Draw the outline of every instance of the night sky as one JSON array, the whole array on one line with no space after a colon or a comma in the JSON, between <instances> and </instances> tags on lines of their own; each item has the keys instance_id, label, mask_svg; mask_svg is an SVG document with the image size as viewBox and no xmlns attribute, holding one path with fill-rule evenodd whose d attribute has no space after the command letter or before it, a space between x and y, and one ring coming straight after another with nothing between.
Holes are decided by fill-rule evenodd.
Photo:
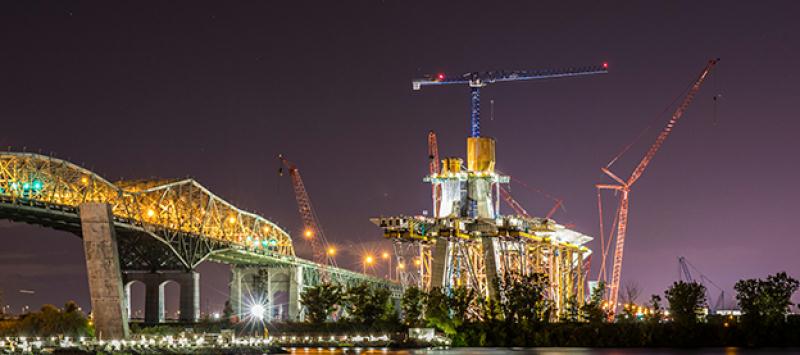
<instances>
[{"instance_id":1,"label":"night sky","mask_svg":"<svg viewBox=\"0 0 800 355\"><path fill-rule=\"evenodd\" d=\"M381 1L343 2L141 2L121 4L58 1L39 3L18 1L0 4L0 146L50 153L84 166L109 179L193 177L223 198L266 217L295 234L302 228L289 178L277 176L279 152L298 164L328 238L340 247L339 265L358 270L357 254L390 246L367 218L380 215L415 214L430 209L430 187L421 181L427 170L426 132L436 130L442 156L464 156L468 129L468 88L434 87L412 92L411 78L441 71L453 75L475 70L560 68L610 62L610 74L582 78L495 85L483 90L483 134L497 138L498 168L515 179L564 199L567 208L553 217L589 235L598 236L595 183L608 182L599 169L651 123L652 127L611 169L627 177L668 118L667 106L684 91L711 57L723 59L644 176L633 188L623 279L637 282L644 291L639 301L662 291L678 277L677 257L682 255L729 294L734 281L784 271L800 278L797 235L800 225L799 107L800 87L799 2L668 1L438 2ZM0 288L16 313L24 305L61 304L72 298L89 307L81 240L69 233L0 221ZM227 298L227 266L202 265L201 311L218 310ZM514 183L511 192L531 212L544 215L553 202ZM176 311L177 286L168 287L168 312ZM134 289L134 309L142 302L143 288ZM599 261L599 240L594 248L593 278ZM310 255L298 240L298 255ZM489 100L495 100L491 119Z\"/></svg>"}]
</instances>

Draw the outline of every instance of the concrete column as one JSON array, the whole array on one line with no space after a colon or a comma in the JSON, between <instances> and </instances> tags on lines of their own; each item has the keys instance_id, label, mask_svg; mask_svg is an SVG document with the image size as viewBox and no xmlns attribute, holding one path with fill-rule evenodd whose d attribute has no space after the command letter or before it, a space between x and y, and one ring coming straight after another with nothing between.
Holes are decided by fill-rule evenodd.
<instances>
[{"instance_id":1,"label":"concrete column","mask_svg":"<svg viewBox=\"0 0 800 355\"><path fill-rule=\"evenodd\" d=\"M125 281L124 274L122 278L123 280L123 296L124 298L123 303L126 315L129 320L130 320L132 316L131 301L131 284Z\"/></svg>"},{"instance_id":2,"label":"concrete column","mask_svg":"<svg viewBox=\"0 0 800 355\"><path fill-rule=\"evenodd\" d=\"M177 280L180 286L180 320L186 322L195 322L199 320L200 310L200 303L199 280L200 274L191 270L190 272L181 274L180 280Z\"/></svg>"},{"instance_id":3,"label":"concrete column","mask_svg":"<svg viewBox=\"0 0 800 355\"><path fill-rule=\"evenodd\" d=\"M242 289L243 269L235 265L231 266L231 279L229 287L229 301L233 310L234 315L238 317L242 314Z\"/></svg>"},{"instance_id":4,"label":"concrete column","mask_svg":"<svg viewBox=\"0 0 800 355\"><path fill-rule=\"evenodd\" d=\"M267 307L266 305L267 313L265 317L267 322L271 322L273 320L274 310L275 305L272 284L273 276L272 269L268 269L268 273L266 285L266 299Z\"/></svg>"},{"instance_id":5,"label":"concrete column","mask_svg":"<svg viewBox=\"0 0 800 355\"><path fill-rule=\"evenodd\" d=\"M431 279L431 288L437 288L444 289L449 286L447 280L447 267L451 254L451 242L443 238L438 238L434 246L432 246Z\"/></svg>"},{"instance_id":6,"label":"concrete column","mask_svg":"<svg viewBox=\"0 0 800 355\"><path fill-rule=\"evenodd\" d=\"M487 287L489 294L489 299L498 300L499 291L498 288L498 264L496 248L496 239L489 237L482 237L481 239L486 277Z\"/></svg>"},{"instance_id":7,"label":"concrete column","mask_svg":"<svg viewBox=\"0 0 800 355\"><path fill-rule=\"evenodd\" d=\"M290 269L289 303L288 308L288 319L294 321L301 321L303 320L300 313L301 310L300 297L303 291L304 286L303 273L303 266L297 266Z\"/></svg>"},{"instance_id":8,"label":"concrete column","mask_svg":"<svg viewBox=\"0 0 800 355\"><path fill-rule=\"evenodd\" d=\"M187 322L196 322L199 318L199 307L200 303L199 290L199 273L192 271L188 272L178 271L166 271L153 273L145 272L126 272L124 275L126 282L139 281L145 284L145 323L150 324L164 323L165 318L164 293L166 282L173 281L179 285L180 291L179 307L180 311L180 320Z\"/></svg>"},{"instance_id":9,"label":"concrete column","mask_svg":"<svg viewBox=\"0 0 800 355\"><path fill-rule=\"evenodd\" d=\"M154 277L154 279L145 282L145 323L152 324L163 323L165 319L164 290L165 284L159 279Z\"/></svg>"},{"instance_id":10,"label":"concrete column","mask_svg":"<svg viewBox=\"0 0 800 355\"><path fill-rule=\"evenodd\" d=\"M146 324L155 324L164 322L165 318L164 303L164 285L166 281L161 273L154 273L133 271L123 272L123 279L128 289L128 297L130 297L129 287L132 282L137 281L143 283L145 287L145 311L144 318Z\"/></svg>"},{"instance_id":11,"label":"concrete column","mask_svg":"<svg viewBox=\"0 0 800 355\"><path fill-rule=\"evenodd\" d=\"M97 338L106 339L120 339L129 337L127 312L125 308L123 286L116 238L110 204L103 203L85 203L80 205L79 210L87 269L92 310L94 324Z\"/></svg>"}]
</instances>

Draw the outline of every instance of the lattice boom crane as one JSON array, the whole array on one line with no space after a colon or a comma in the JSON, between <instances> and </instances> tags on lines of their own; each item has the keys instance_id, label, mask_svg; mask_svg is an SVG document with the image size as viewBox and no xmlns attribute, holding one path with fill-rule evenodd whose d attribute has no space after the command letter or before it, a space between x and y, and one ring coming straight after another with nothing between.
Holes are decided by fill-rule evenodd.
<instances>
[{"instance_id":1,"label":"lattice boom crane","mask_svg":"<svg viewBox=\"0 0 800 355\"><path fill-rule=\"evenodd\" d=\"M675 125L692 102L696 94L712 69L720 59L711 59L690 88L684 99L673 114L668 122L632 173L626 182L609 170L610 164L600 169L619 184L597 184L598 194L598 204L602 228L602 207L599 196L599 190L614 190L620 192L620 197L616 219L616 240L612 271L612 276L608 295L612 313L616 311L621 274L624 246L628 222L629 196L632 185L639 179L658 151L673 130ZM605 278L605 258L608 248L603 244L600 278ZM608 240L609 246L612 239L611 234ZM601 229L601 238L603 233Z\"/></svg>"},{"instance_id":2,"label":"lattice boom crane","mask_svg":"<svg viewBox=\"0 0 800 355\"><path fill-rule=\"evenodd\" d=\"M449 77L442 73L426 76L420 79L416 79L412 81L412 86L413 90L420 90L423 86L444 85L469 85L471 92L471 112L470 137L480 137L480 88L492 83L543 79L572 77L608 73L608 64L604 63L599 66L595 66L555 70L536 70L473 72L454 77Z\"/></svg>"},{"instance_id":3,"label":"lattice boom crane","mask_svg":"<svg viewBox=\"0 0 800 355\"><path fill-rule=\"evenodd\" d=\"M284 165L287 169L291 178L298 207L304 226L303 235L304 239L309 243L312 249L314 261L324 266L331 265L335 266L335 262L329 252L329 246L312 205L310 198L306 190L298 169L296 165L287 160L283 155L278 155L278 159L282 162L282 166L279 172L282 176Z\"/></svg>"}]
</instances>

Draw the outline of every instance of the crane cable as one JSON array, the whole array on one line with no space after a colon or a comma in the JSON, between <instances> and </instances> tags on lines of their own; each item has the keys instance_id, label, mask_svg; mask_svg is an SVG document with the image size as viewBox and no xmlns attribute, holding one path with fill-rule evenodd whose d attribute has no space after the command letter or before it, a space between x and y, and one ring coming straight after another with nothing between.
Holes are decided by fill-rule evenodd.
<instances>
[{"instance_id":1,"label":"crane cable","mask_svg":"<svg viewBox=\"0 0 800 355\"><path fill-rule=\"evenodd\" d=\"M681 99L692 87L697 79L692 79L686 89L675 97L669 105L664 108L660 114L655 116L647 126L628 144L621 149L609 162L606 166L606 169L610 169L611 166L635 144L649 131L656 122L660 122L663 115L667 113L669 109L675 105L677 101Z\"/></svg>"}]
</instances>

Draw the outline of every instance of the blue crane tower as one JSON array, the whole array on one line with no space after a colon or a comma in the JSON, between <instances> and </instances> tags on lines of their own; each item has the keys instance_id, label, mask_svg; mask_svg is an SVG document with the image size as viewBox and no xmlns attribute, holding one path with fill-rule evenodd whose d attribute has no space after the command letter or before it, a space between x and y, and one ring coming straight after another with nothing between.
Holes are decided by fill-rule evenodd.
<instances>
[{"instance_id":1,"label":"blue crane tower","mask_svg":"<svg viewBox=\"0 0 800 355\"><path fill-rule=\"evenodd\" d=\"M461 85L468 84L471 90L471 114L470 137L480 137L480 88L492 83L558 78L574 77L598 74L603 74L608 72L608 63L601 64L603 65L555 70L538 70L471 72L455 77L449 77L442 73L434 75L428 75L421 79L416 79L411 82L414 90L420 90L422 86L441 85Z\"/></svg>"}]
</instances>

